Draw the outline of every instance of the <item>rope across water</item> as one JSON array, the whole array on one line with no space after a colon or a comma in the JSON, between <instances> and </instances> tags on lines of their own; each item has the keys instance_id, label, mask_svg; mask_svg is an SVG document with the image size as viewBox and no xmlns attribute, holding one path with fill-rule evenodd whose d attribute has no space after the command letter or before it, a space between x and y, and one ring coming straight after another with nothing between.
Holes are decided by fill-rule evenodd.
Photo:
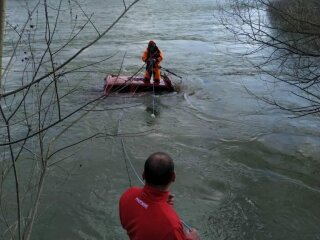
<instances>
[{"instance_id":1,"label":"rope across water","mask_svg":"<svg viewBox=\"0 0 320 240\"><path fill-rule=\"evenodd\" d=\"M155 85L154 80L153 65L153 64L152 62L151 68L152 72L151 70L152 75L151 79L153 82L153 111L151 115L152 118L155 118L155 113L154 115L155 111L155 88L154 83Z\"/></svg>"}]
</instances>

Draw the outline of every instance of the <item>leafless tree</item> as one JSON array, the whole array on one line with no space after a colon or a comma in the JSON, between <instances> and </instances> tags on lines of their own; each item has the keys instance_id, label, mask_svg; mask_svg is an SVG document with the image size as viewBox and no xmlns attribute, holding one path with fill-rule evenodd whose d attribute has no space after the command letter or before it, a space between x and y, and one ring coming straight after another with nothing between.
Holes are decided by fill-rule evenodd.
<instances>
[{"instance_id":1,"label":"leafless tree","mask_svg":"<svg viewBox=\"0 0 320 240\"><path fill-rule=\"evenodd\" d=\"M139 0L133 0L129 3L123 0L123 9L119 16L105 29L99 29L92 20L92 16L86 12L76 0L60 0L56 1L38 0L31 4L27 0L23 2L27 14L27 18L22 26L18 26L13 22L6 22L12 35L11 46L6 46L11 55L2 75L0 97L0 188L0 239L30 239L37 214L45 182L51 169L57 166L64 160L72 155L60 154L90 139L105 136L115 136L107 131L95 133L82 139L75 139L67 144L62 144L60 142L72 127L88 114L94 114L95 107L108 96L101 94L85 102L75 103L71 108L67 99L77 95L81 81L81 79L74 79L74 73L84 70L92 71L92 67L104 63L112 58L112 55L98 59L93 63L85 64L76 62L80 55L85 50L91 47L107 34ZM70 49L72 44L80 37L85 28L92 28L96 34L69 57L60 53ZM66 30L66 26L60 23L63 13L70 17L72 23L69 39L59 39L59 30Z\"/></svg>"},{"instance_id":2,"label":"leafless tree","mask_svg":"<svg viewBox=\"0 0 320 240\"><path fill-rule=\"evenodd\" d=\"M299 103L288 105L271 97L256 96L261 99L282 109L292 112L297 116L302 116L312 114L317 115L320 111L320 63L320 19L318 14L320 7L319 1L285 0L229 0L228 5L221 8L220 20L229 31L233 33L237 40L252 47L245 55L250 62L250 56L257 55L262 59L260 62L253 62L254 66L264 75L267 74L268 78L274 81L287 84L288 91L294 96L300 98Z\"/></svg>"}]
</instances>

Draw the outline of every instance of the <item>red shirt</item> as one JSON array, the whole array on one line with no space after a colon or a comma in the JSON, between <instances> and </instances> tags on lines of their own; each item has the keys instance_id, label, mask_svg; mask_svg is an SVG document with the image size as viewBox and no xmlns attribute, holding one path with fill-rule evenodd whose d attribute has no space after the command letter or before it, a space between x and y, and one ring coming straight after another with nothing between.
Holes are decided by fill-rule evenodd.
<instances>
[{"instance_id":1,"label":"red shirt","mask_svg":"<svg viewBox=\"0 0 320 240\"><path fill-rule=\"evenodd\" d=\"M167 202L169 192L156 189L146 185L142 189L137 187L130 188L121 196L119 204L120 218L121 223L124 229L126 229L131 240L184 240L186 239L180 219L172 207Z\"/></svg>"}]
</instances>

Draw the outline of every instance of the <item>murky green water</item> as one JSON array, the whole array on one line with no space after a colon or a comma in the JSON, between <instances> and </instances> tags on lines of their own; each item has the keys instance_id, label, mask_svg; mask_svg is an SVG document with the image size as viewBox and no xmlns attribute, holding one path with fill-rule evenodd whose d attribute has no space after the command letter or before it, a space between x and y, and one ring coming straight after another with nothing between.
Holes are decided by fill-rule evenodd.
<instances>
[{"instance_id":1,"label":"murky green water","mask_svg":"<svg viewBox=\"0 0 320 240\"><path fill-rule=\"evenodd\" d=\"M165 0L161 1L147 0L139 3L124 17L108 35L91 48L85 51L72 65L77 66L117 53L114 58L96 67L96 72L80 72L71 76L68 81L73 82L82 79L81 86L83 90L75 97L69 99L70 111L74 105L88 100L101 93L105 74L118 72L124 55L125 59L122 74L134 73L142 64L140 56L149 39L154 39L166 57L161 65L185 77L180 85L182 92L155 96L156 119L152 119L147 109L152 107L153 97L149 95L132 98L109 97L98 108L127 107L121 110L93 112L63 138L60 145L105 129L116 134L120 123L120 131L132 133L154 130L151 134L123 138L125 149L121 146L121 139L110 137L96 139L85 144L73 157L50 169L32 239L127 239L119 223L117 206L119 197L129 184L125 163L125 152L140 173L145 159L153 151L165 151L172 155L176 163L177 179L172 189L176 195L175 206L181 218L190 225L198 229L203 239L320 239L320 157L320 129L319 119L310 116L293 120L285 113L264 104L249 96L243 86L261 95L270 93L273 89L259 78L259 73L243 61L241 54L247 51L246 47L235 42L214 17L217 7L214 0ZM122 1L81 1L83 8L89 14L94 13L92 20L101 31L108 26L121 13ZM21 24L24 10L21 1L11 0L7 4L9 22ZM96 31L89 27L70 48L61 54L61 59L69 56L96 35ZM71 32L62 26L70 21L67 10L60 23L57 38L66 39ZM273 93L289 103L297 100L287 97L284 87ZM140 184L131 170L130 177L134 184ZM11 44L8 38L6 44Z\"/></svg>"}]
</instances>

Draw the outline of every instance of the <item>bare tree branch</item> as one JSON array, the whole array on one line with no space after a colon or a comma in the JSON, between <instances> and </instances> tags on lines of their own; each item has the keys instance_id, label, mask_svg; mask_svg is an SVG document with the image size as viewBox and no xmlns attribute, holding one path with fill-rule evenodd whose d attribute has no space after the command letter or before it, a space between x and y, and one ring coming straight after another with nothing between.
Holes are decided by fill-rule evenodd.
<instances>
[{"instance_id":1,"label":"bare tree branch","mask_svg":"<svg viewBox=\"0 0 320 240\"><path fill-rule=\"evenodd\" d=\"M251 61L261 74L266 74L275 80L288 84L288 88L293 87L292 96L299 98L304 102L309 101L309 106L303 106L292 107L282 106L279 101L272 101L261 98L268 103L280 107L284 110L290 111L295 114L302 113L300 116L305 116L305 111L312 115L319 112L318 108L320 101L320 67L319 63L320 55L320 19L315 9L320 7L319 2L315 1L304 2L299 0L294 0L290 1L286 0L229 0L230 8L221 8L220 22L242 43L249 44L255 48L243 54L250 61L250 56L256 54L261 54L261 62Z\"/></svg>"}]
</instances>

